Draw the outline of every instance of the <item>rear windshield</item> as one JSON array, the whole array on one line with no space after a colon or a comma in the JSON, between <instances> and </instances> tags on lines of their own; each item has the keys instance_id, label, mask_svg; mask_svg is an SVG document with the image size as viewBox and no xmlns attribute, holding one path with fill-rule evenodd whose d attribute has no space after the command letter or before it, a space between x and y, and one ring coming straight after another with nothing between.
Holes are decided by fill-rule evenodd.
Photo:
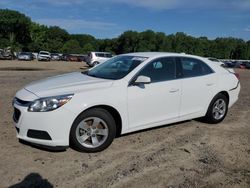
<instances>
[{"instance_id":1,"label":"rear windshield","mask_svg":"<svg viewBox=\"0 0 250 188\"><path fill-rule=\"evenodd\" d=\"M96 53L94 54L98 57L106 57L111 58L112 56L112 54L110 53Z\"/></svg>"}]
</instances>

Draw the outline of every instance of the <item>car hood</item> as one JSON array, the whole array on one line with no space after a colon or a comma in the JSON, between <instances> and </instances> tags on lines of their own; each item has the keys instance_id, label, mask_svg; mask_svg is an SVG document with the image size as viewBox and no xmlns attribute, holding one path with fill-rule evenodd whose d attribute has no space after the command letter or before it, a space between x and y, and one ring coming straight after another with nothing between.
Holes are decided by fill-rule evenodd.
<instances>
[{"instance_id":1,"label":"car hood","mask_svg":"<svg viewBox=\"0 0 250 188\"><path fill-rule=\"evenodd\" d=\"M33 82L25 87L25 89L38 96L38 97L42 97L53 96L63 94L67 94L84 91L91 90L99 89L107 87L110 87L114 81L110 80L102 79L88 76L79 72L73 72L75 73L70 73L56 76L47 78L39 81Z\"/></svg>"}]
</instances>

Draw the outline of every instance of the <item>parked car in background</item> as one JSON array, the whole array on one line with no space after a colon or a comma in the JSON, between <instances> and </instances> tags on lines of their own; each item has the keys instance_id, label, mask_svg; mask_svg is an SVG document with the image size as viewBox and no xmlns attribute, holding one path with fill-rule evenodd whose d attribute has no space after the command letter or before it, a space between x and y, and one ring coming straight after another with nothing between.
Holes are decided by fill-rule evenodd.
<instances>
[{"instance_id":1,"label":"parked car in background","mask_svg":"<svg viewBox=\"0 0 250 188\"><path fill-rule=\"evenodd\" d=\"M20 52L17 57L18 59L19 60L30 61L34 59L33 54L30 52Z\"/></svg>"},{"instance_id":2,"label":"parked car in background","mask_svg":"<svg viewBox=\"0 0 250 188\"><path fill-rule=\"evenodd\" d=\"M245 67L246 69L250 69L250 62L246 62Z\"/></svg>"},{"instance_id":3,"label":"parked car in background","mask_svg":"<svg viewBox=\"0 0 250 188\"><path fill-rule=\"evenodd\" d=\"M0 49L0 60L12 60L16 58L15 54L13 53L15 52L13 52L11 47L6 47L8 48Z\"/></svg>"},{"instance_id":4,"label":"parked car in background","mask_svg":"<svg viewBox=\"0 0 250 188\"><path fill-rule=\"evenodd\" d=\"M13 117L17 131L17 137L21 140L41 145L66 147L70 145L79 151L88 152L98 152L108 147L116 136L127 133L177 122L203 117L204 121L213 124L221 122L226 116L228 109L237 101L240 90L240 83L237 75L205 58L175 53L154 53L146 52L125 54L114 57L99 65L85 72L76 72L48 78L44 80L32 83L17 92L13 101L14 111Z\"/></svg>"},{"instance_id":5,"label":"parked car in background","mask_svg":"<svg viewBox=\"0 0 250 188\"><path fill-rule=\"evenodd\" d=\"M58 53L51 53L51 60L58 61L60 60L60 54Z\"/></svg>"},{"instance_id":6,"label":"parked car in background","mask_svg":"<svg viewBox=\"0 0 250 188\"><path fill-rule=\"evenodd\" d=\"M40 61L50 61L51 59L51 54L49 52L45 51L40 51L37 58L39 62Z\"/></svg>"},{"instance_id":7,"label":"parked car in background","mask_svg":"<svg viewBox=\"0 0 250 188\"><path fill-rule=\"evenodd\" d=\"M234 68L238 68L245 69L246 67L246 63L238 61L237 61L234 66Z\"/></svg>"},{"instance_id":8,"label":"parked car in background","mask_svg":"<svg viewBox=\"0 0 250 188\"><path fill-rule=\"evenodd\" d=\"M221 61L218 59L211 57L207 58L211 61L215 62L222 66L225 66L225 64Z\"/></svg>"},{"instance_id":9,"label":"parked car in background","mask_svg":"<svg viewBox=\"0 0 250 188\"><path fill-rule=\"evenodd\" d=\"M89 52L88 55L87 59L86 57L86 62L89 66L93 67L93 66L97 65L106 61L112 57L112 54L108 52Z\"/></svg>"},{"instance_id":10,"label":"parked car in background","mask_svg":"<svg viewBox=\"0 0 250 188\"><path fill-rule=\"evenodd\" d=\"M61 61L68 61L68 58L69 54L62 54L62 56L60 58Z\"/></svg>"},{"instance_id":11,"label":"parked car in background","mask_svg":"<svg viewBox=\"0 0 250 188\"><path fill-rule=\"evenodd\" d=\"M66 59L68 61L73 61L78 62L79 60L78 61L78 56L73 54L69 54Z\"/></svg>"},{"instance_id":12,"label":"parked car in background","mask_svg":"<svg viewBox=\"0 0 250 188\"><path fill-rule=\"evenodd\" d=\"M87 55L78 55L78 60L81 62L86 62Z\"/></svg>"},{"instance_id":13,"label":"parked car in background","mask_svg":"<svg viewBox=\"0 0 250 188\"><path fill-rule=\"evenodd\" d=\"M234 68L235 65L236 64L231 61L225 61L224 63L226 67L230 68Z\"/></svg>"}]
</instances>

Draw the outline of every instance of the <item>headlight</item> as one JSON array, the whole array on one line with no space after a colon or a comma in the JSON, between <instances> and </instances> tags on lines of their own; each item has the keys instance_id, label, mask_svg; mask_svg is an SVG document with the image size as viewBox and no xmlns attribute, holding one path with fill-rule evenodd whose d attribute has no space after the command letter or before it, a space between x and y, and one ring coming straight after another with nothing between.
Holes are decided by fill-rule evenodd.
<instances>
[{"instance_id":1,"label":"headlight","mask_svg":"<svg viewBox=\"0 0 250 188\"><path fill-rule=\"evenodd\" d=\"M51 97L41 98L34 101L29 105L28 110L30 112L43 112L52 111L62 106L68 102L73 96L73 94L71 94L67 95L55 96Z\"/></svg>"}]
</instances>

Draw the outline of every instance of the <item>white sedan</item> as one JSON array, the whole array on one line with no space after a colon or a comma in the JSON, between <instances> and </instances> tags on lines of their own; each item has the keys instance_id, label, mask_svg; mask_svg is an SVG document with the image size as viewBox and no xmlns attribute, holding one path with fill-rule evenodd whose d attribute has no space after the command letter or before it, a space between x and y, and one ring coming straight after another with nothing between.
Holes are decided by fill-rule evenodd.
<instances>
[{"instance_id":1,"label":"white sedan","mask_svg":"<svg viewBox=\"0 0 250 188\"><path fill-rule=\"evenodd\" d=\"M240 84L237 75L212 62L205 58L185 54L171 53L145 52L147 53L132 53L117 56L85 72L78 72L52 77L27 85L17 93L13 101L14 111L13 117L17 131L17 138L35 144L53 147L64 147L71 146L79 151L88 152L97 152L105 149L111 144L114 138L118 135L158 126L202 117L207 123L219 123L224 119L229 108L237 101L240 90Z\"/></svg>"}]
</instances>

